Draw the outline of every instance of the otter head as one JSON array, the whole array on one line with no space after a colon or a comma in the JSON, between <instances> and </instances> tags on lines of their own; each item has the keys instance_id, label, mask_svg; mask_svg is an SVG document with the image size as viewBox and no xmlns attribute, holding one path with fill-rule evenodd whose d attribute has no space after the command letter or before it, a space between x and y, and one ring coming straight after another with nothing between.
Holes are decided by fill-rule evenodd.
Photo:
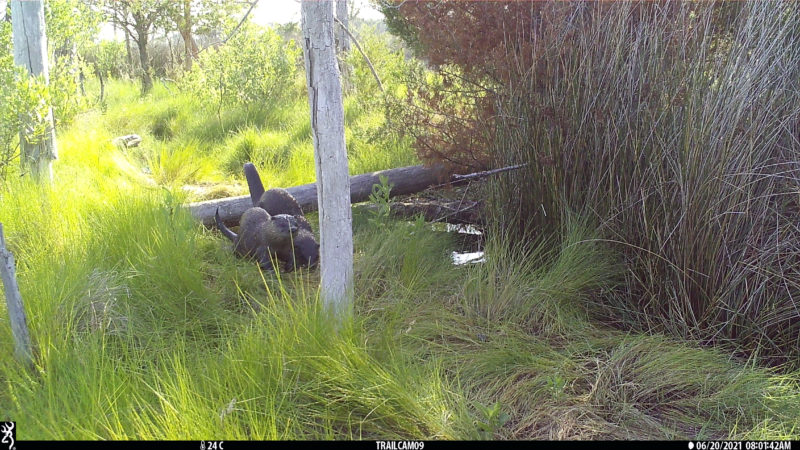
<instances>
[{"instance_id":1,"label":"otter head","mask_svg":"<svg viewBox=\"0 0 800 450\"><path fill-rule=\"evenodd\" d=\"M294 216L286 214L280 214L272 216L272 220L275 225L276 229L282 234L289 235L295 235L298 230L298 224L296 219Z\"/></svg>"},{"instance_id":2,"label":"otter head","mask_svg":"<svg viewBox=\"0 0 800 450\"><path fill-rule=\"evenodd\" d=\"M301 239L295 243L295 252L296 256L299 256L301 266L310 267L308 268L314 267L319 263L319 251L320 245L312 238L308 239Z\"/></svg>"}]
</instances>

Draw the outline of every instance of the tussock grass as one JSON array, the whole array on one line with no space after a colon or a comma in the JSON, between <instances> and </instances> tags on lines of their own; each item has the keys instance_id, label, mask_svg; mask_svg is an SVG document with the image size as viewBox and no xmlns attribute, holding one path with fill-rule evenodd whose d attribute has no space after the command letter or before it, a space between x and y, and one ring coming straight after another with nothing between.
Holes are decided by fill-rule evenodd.
<instances>
[{"instance_id":1,"label":"tussock grass","mask_svg":"<svg viewBox=\"0 0 800 450\"><path fill-rule=\"evenodd\" d=\"M528 162L528 168L503 176L496 188L497 219L519 238L533 239L559 233L567 211L576 211L599 227L599 237L623 257L625 281L617 291L593 298L604 319L621 326L666 333L719 346L769 364L799 367L800 317L798 306L798 182L800 95L800 25L796 2L671 2L553 3L545 7L540 39L530 45L523 60L533 61L501 95L497 147L498 165Z\"/></svg>"}]
</instances>

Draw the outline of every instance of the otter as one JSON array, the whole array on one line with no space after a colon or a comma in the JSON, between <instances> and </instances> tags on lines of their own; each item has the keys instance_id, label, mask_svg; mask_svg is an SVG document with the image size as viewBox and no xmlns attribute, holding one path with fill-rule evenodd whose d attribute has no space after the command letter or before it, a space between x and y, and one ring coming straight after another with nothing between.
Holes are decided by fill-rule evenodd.
<instances>
[{"instance_id":1,"label":"otter","mask_svg":"<svg viewBox=\"0 0 800 450\"><path fill-rule=\"evenodd\" d=\"M241 257L252 258L256 259L262 269L269 270L277 270L272 261L272 254L284 260L281 256L293 253L293 240L298 230L297 221L293 216L284 214L272 216L261 208L255 207L248 209L240 218L240 231L238 235L226 227L219 216L218 208L215 214L216 225L225 236L234 243L234 252Z\"/></svg>"},{"instance_id":2,"label":"otter","mask_svg":"<svg viewBox=\"0 0 800 450\"><path fill-rule=\"evenodd\" d=\"M250 193L252 203L254 207L260 207L270 214L289 214L295 217L300 230L294 238L294 254L279 255L281 259L286 262L286 266L309 267L315 266L319 260L319 245L316 240L309 222L305 218L301 207L294 197L286 190L281 188L275 188L265 191L259 175L253 163L244 163L244 172Z\"/></svg>"},{"instance_id":3,"label":"otter","mask_svg":"<svg viewBox=\"0 0 800 450\"><path fill-rule=\"evenodd\" d=\"M296 200L287 190L280 188L271 188L263 193L260 198L257 205L272 214L288 214L293 216L297 219L299 227L309 232L312 231L310 224L304 216L302 209Z\"/></svg>"},{"instance_id":4,"label":"otter","mask_svg":"<svg viewBox=\"0 0 800 450\"><path fill-rule=\"evenodd\" d=\"M273 188L265 191L259 175L256 169L252 163L246 163L244 166L244 171L251 197L252 205L263 208L264 210L273 215L282 214L288 214L293 216L297 219L299 228L312 232L311 226L305 218L301 207L294 197L286 190L281 188Z\"/></svg>"},{"instance_id":5,"label":"otter","mask_svg":"<svg viewBox=\"0 0 800 450\"><path fill-rule=\"evenodd\" d=\"M319 263L319 250L320 246L311 232L301 228L293 238L294 261L297 267L313 268Z\"/></svg>"}]
</instances>

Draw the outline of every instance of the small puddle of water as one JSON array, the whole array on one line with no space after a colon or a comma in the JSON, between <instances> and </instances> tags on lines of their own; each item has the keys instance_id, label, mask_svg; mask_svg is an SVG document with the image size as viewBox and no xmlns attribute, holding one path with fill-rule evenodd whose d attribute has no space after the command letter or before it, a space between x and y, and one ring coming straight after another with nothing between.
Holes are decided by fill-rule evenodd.
<instances>
[{"instance_id":1,"label":"small puddle of water","mask_svg":"<svg viewBox=\"0 0 800 450\"><path fill-rule=\"evenodd\" d=\"M452 251L451 256L454 265L458 265L471 264L481 263L485 262L484 251L470 252L460 252Z\"/></svg>"},{"instance_id":2,"label":"small puddle of water","mask_svg":"<svg viewBox=\"0 0 800 450\"><path fill-rule=\"evenodd\" d=\"M483 239L484 233L474 226L467 224L458 224L444 223L443 222L431 224L433 230L451 233L457 233L457 247L460 251L451 251L451 258L454 265L476 264L485 262L483 247Z\"/></svg>"},{"instance_id":3,"label":"small puddle of water","mask_svg":"<svg viewBox=\"0 0 800 450\"><path fill-rule=\"evenodd\" d=\"M485 262L484 252L481 250L476 251L454 251L450 254L454 265L476 264ZM449 232L455 232L461 235L478 236L483 236L482 232L472 225L456 224L452 224L446 223L446 230Z\"/></svg>"}]
</instances>

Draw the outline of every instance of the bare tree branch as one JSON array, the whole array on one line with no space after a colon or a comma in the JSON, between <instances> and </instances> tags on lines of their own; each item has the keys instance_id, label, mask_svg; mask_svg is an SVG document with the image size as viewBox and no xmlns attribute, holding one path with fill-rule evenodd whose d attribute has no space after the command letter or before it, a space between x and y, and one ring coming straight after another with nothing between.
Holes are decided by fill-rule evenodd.
<instances>
[{"instance_id":1,"label":"bare tree branch","mask_svg":"<svg viewBox=\"0 0 800 450\"><path fill-rule=\"evenodd\" d=\"M258 3L259 0L254 0L250 3L250 7L248 10L233 30L224 40L217 42L206 47L200 50L198 54L202 52L209 47L218 45L222 45L228 42L235 34L244 22L245 22L249 15Z\"/></svg>"},{"instance_id":2,"label":"bare tree branch","mask_svg":"<svg viewBox=\"0 0 800 450\"><path fill-rule=\"evenodd\" d=\"M334 21L342 28L351 39L354 43L356 47L362 55L371 71L378 84L378 86L382 93L385 93L382 83L376 71L369 58L363 50L359 43L359 42L349 30L338 18L334 17Z\"/></svg>"}]
</instances>

